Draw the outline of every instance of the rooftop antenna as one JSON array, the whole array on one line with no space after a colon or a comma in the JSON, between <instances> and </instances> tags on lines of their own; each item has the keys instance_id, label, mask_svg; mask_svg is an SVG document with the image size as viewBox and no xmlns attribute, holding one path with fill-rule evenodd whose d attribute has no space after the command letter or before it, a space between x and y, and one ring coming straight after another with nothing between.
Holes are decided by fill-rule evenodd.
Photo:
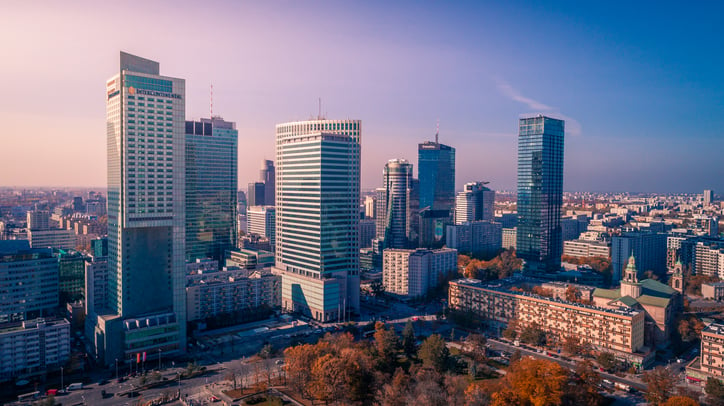
<instances>
[{"instance_id":1,"label":"rooftop antenna","mask_svg":"<svg viewBox=\"0 0 724 406\"><path fill-rule=\"evenodd\" d=\"M213 84L211 84L210 87L210 118L213 118Z\"/></svg>"},{"instance_id":2,"label":"rooftop antenna","mask_svg":"<svg viewBox=\"0 0 724 406\"><path fill-rule=\"evenodd\" d=\"M437 122L435 138L435 143L438 144L439 136L439 117L437 121Z\"/></svg>"}]
</instances>

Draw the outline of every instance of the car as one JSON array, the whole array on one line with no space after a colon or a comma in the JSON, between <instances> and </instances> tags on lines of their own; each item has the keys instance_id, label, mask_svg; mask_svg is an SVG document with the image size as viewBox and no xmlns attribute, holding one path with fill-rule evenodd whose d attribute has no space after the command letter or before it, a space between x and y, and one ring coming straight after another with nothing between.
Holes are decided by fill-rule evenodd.
<instances>
[{"instance_id":1,"label":"car","mask_svg":"<svg viewBox=\"0 0 724 406\"><path fill-rule=\"evenodd\" d=\"M210 402L219 402L220 400L221 399L215 396L211 396L209 399Z\"/></svg>"}]
</instances>

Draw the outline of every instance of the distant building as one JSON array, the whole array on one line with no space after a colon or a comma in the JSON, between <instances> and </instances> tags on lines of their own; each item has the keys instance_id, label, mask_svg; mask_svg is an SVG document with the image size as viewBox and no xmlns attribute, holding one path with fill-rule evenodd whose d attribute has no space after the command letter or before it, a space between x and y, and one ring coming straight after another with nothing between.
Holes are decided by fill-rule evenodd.
<instances>
[{"instance_id":1,"label":"distant building","mask_svg":"<svg viewBox=\"0 0 724 406\"><path fill-rule=\"evenodd\" d=\"M456 249L460 252L488 256L495 255L502 247L502 228L501 224L488 221L475 221L459 224L446 226L446 244L448 248Z\"/></svg>"},{"instance_id":2,"label":"distant building","mask_svg":"<svg viewBox=\"0 0 724 406\"><path fill-rule=\"evenodd\" d=\"M270 251L246 249L243 248L239 249L229 251L229 256L226 260L226 267L234 266L248 270L255 270L273 266L274 264L274 254Z\"/></svg>"},{"instance_id":3,"label":"distant building","mask_svg":"<svg viewBox=\"0 0 724 406\"><path fill-rule=\"evenodd\" d=\"M262 206L266 205L266 195L265 184L262 182L253 182L248 184L247 195L247 208L251 206Z\"/></svg>"},{"instance_id":4,"label":"distant building","mask_svg":"<svg viewBox=\"0 0 724 406\"><path fill-rule=\"evenodd\" d=\"M365 218L370 219L375 219L376 217L376 203L377 199L376 196L366 196L365 199L364 203L365 213Z\"/></svg>"},{"instance_id":5,"label":"distant building","mask_svg":"<svg viewBox=\"0 0 724 406\"><path fill-rule=\"evenodd\" d=\"M78 301L85 298L85 263L88 258L80 252L74 251L56 250L55 253L58 259L59 265L58 269L59 273L59 292L60 302L63 306L65 303Z\"/></svg>"},{"instance_id":6,"label":"distant building","mask_svg":"<svg viewBox=\"0 0 724 406\"><path fill-rule=\"evenodd\" d=\"M419 211L419 234L417 246L422 248L433 249L440 248L446 243L445 236L446 226L453 224L452 212L448 210L434 210L425 208Z\"/></svg>"},{"instance_id":7,"label":"distant building","mask_svg":"<svg viewBox=\"0 0 724 406\"><path fill-rule=\"evenodd\" d=\"M382 224L377 226L378 229L383 229L383 234L382 239L386 248L406 248L408 245L408 220L409 216L408 191L412 185L412 175L413 169L411 164L407 160L401 159L395 159L387 162L384 168L383 173L384 194L385 200L383 209L378 215L376 221Z\"/></svg>"},{"instance_id":8,"label":"distant building","mask_svg":"<svg viewBox=\"0 0 724 406\"><path fill-rule=\"evenodd\" d=\"M724 382L724 324L718 323L710 323L701 333L700 356L688 365L686 369L687 374L686 378L688 382L701 384L703 386L710 377Z\"/></svg>"},{"instance_id":9,"label":"distant building","mask_svg":"<svg viewBox=\"0 0 724 406\"><path fill-rule=\"evenodd\" d=\"M704 190L703 197L703 203L704 207L707 207L711 205L715 201L714 198L714 194L713 190Z\"/></svg>"},{"instance_id":10,"label":"distant building","mask_svg":"<svg viewBox=\"0 0 724 406\"><path fill-rule=\"evenodd\" d=\"M611 254L611 248L609 243L595 241L579 240L564 241L564 250L563 255L581 258L594 257L610 258Z\"/></svg>"},{"instance_id":11,"label":"distant building","mask_svg":"<svg viewBox=\"0 0 724 406\"><path fill-rule=\"evenodd\" d=\"M495 222L501 223L503 228L516 228L518 221L518 213L503 213L500 215L495 215Z\"/></svg>"},{"instance_id":12,"label":"distant building","mask_svg":"<svg viewBox=\"0 0 724 406\"><path fill-rule=\"evenodd\" d=\"M712 283L703 283L701 286L702 297L706 299L711 299L715 300L720 301L724 298L724 282L716 282Z\"/></svg>"},{"instance_id":13,"label":"distant building","mask_svg":"<svg viewBox=\"0 0 724 406\"><path fill-rule=\"evenodd\" d=\"M27 212L27 230L46 230L50 229L50 213L46 210L35 210Z\"/></svg>"},{"instance_id":14,"label":"distant building","mask_svg":"<svg viewBox=\"0 0 724 406\"><path fill-rule=\"evenodd\" d=\"M694 221L693 227L697 234L702 235L714 237L718 236L719 232L719 223L718 218L714 216L700 215L695 215L693 219Z\"/></svg>"},{"instance_id":15,"label":"distant building","mask_svg":"<svg viewBox=\"0 0 724 406\"><path fill-rule=\"evenodd\" d=\"M667 235L662 233L655 233L643 231L636 231L632 232L626 232L619 236L612 237L611 255L612 261L612 281L620 280L628 259L632 255L636 257L637 264L637 268L640 273L639 277L643 276L643 273L649 270L660 276L666 274L666 251Z\"/></svg>"},{"instance_id":16,"label":"distant building","mask_svg":"<svg viewBox=\"0 0 724 406\"><path fill-rule=\"evenodd\" d=\"M525 271L530 273L555 272L560 271L560 258L563 251L561 223L564 151L564 121L538 115L533 117L521 118L519 122L518 151L518 178L517 209L518 213L517 236L517 256L525 260Z\"/></svg>"},{"instance_id":17,"label":"distant building","mask_svg":"<svg viewBox=\"0 0 724 406\"><path fill-rule=\"evenodd\" d=\"M418 177L420 181L419 188L419 205L420 209L429 208L433 210L441 210L452 211L455 205L455 148L439 143L437 135L435 141L427 141L418 145Z\"/></svg>"},{"instance_id":18,"label":"distant building","mask_svg":"<svg viewBox=\"0 0 724 406\"><path fill-rule=\"evenodd\" d=\"M276 209L272 206L249 206L247 209L247 229L250 234L254 234L268 238L270 242L272 252L276 251Z\"/></svg>"},{"instance_id":19,"label":"distant building","mask_svg":"<svg viewBox=\"0 0 724 406\"><path fill-rule=\"evenodd\" d=\"M48 249L33 249L27 248L27 241L24 248L18 247L14 241L0 241L0 290L2 294L0 302L0 323L5 322L27 320L46 315L58 306L59 300L59 266L58 259L52 255L52 251ZM11 245L12 249L4 248Z\"/></svg>"},{"instance_id":20,"label":"distant building","mask_svg":"<svg viewBox=\"0 0 724 406\"><path fill-rule=\"evenodd\" d=\"M694 255L692 267L692 273L716 277L720 279L724 279L724 240L706 240L697 242L694 248Z\"/></svg>"},{"instance_id":21,"label":"distant building","mask_svg":"<svg viewBox=\"0 0 724 406\"><path fill-rule=\"evenodd\" d=\"M275 186L276 174L274 163L272 160L267 160L265 159L261 161L260 175L260 179L264 184L264 205L274 206L276 203L276 190Z\"/></svg>"},{"instance_id":22,"label":"distant building","mask_svg":"<svg viewBox=\"0 0 724 406\"><path fill-rule=\"evenodd\" d=\"M77 243L76 236L73 230L63 229L46 229L44 230L28 230L28 240L29 238L31 248L52 248L66 250L71 250L76 248Z\"/></svg>"},{"instance_id":23,"label":"distant building","mask_svg":"<svg viewBox=\"0 0 724 406\"><path fill-rule=\"evenodd\" d=\"M463 223L483 220L492 222L494 218L495 191L490 189L485 186L488 182L472 182L464 185L462 192L458 193L456 197L455 214L455 224L463 224Z\"/></svg>"},{"instance_id":24,"label":"distant building","mask_svg":"<svg viewBox=\"0 0 724 406\"><path fill-rule=\"evenodd\" d=\"M71 350L70 341L70 323L65 319L54 320L39 318L16 323L5 324L0 327L0 381L6 381L20 376L28 378L32 376L44 376L50 371L54 371L64 366L70 359Z\"/></svg>"},{"instance_id":25,"label":"distant building","mask_svg":"<svg viewBox=\"0 0 724 406\"><path fill-rule=\"evenodd\" d=\"M442 278L454 275L457 271L457 250L445 248L436 250L419 249L415 250L393 249L385 249L383 255L383 283L386 293L402 298L418 298L425 295L439 284Z\"/></svg>"},{"instance_id":26,"label":"distant building","mask_svg":"<svg viewBox=\"0 0 724 406\"><path fill-rule=\"evenodd\" d=\"M92 321L100 310L107 308L108 297L107 293L109 275L107 257L92 257L86 259L84 266L84 288L86 323L87 327L91 321L90 328L91 333L93 326ZM89 337L93 337L92 333Z\"/></svg>"},{"instance_id":27,"label":"distant building","mask_svg":"<svg viewBox=\"0 0 724 406\"><path fill-rule=\"evenodd\" d=\"M360 248L370 248L372 245L372 241L376 236L376 224L375 220L371 219L367 219L363 220L360 220L359 225L360 244Z\"/></svg>"},{"instance_id":28,"label":"distant building","mask_svg":"<svg viewBox=\"0 0 724 406\"><path fill-rule=\"evenodd\" d=\"M272 251L272 246L270 240L266 237L261 236L254 234L248 234L240 237L240 248L254 250Z\"/></svg>"},{"instance_id":29,"label":"distant building","mask_svg":"<svg viewBox=\"0 0 724 406\"><path fill-rule=\"evenodd\" d=\"M104 257L108 257L108 237L101 237L103 238L94 239L90 241L90 247L91 255L97 258Z\"/></svg>"},{"instance_id":30,"label":"distant building","mask_svg":"<svg viewBox=\"0 0 724 406\"><path fill-rule=\"evenodd\" d=\"M502 248L507 249L517 249L517 228L513 228L502 228L501 233L502 231Z\"/></svg>"}]
</instances>

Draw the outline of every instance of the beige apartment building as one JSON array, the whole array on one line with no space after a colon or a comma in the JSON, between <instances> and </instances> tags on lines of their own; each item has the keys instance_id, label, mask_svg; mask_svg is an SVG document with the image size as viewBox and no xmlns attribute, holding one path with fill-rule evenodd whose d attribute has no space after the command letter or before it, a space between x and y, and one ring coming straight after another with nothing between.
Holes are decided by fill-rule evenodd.
<instances>
[{"instance_id":1,"label":"beige apartment building","mask_svg":"<svg viewBox=\"0 0 724 406\"><path fill-rule=\"evenodd\" d=\"M506 324L515 318L521 328L537 324L555 342L561 343L570 338L578 339L581 344L588 345L594 349L613 353L617 358L629 361L638 366L646 367L653 359L653 354L644 344L645 313L641 311L629 309L607 309L540 296L510 289L525 284L521 279L512 279L500 280L487 283L472 279L463 279L450 282L449 297L450 308L465 311L471 311L494 323Z\"/></svg>"}]
</instances>

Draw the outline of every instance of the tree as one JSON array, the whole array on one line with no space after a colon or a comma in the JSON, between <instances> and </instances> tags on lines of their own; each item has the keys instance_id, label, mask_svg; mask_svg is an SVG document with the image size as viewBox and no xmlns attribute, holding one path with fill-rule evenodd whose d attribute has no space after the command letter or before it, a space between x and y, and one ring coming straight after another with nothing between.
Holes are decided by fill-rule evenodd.
<instances>
[{"instance_id":1,"label":"tree","mask_svg":"<svg viewBox=\"0 0 724 406\"><path fill-rule=\"evenodd\" d=\"M262 347L258 354L260 358L264 359L268 359L272 356L274 352L273 348L271 344L267 344Z\"/></svg>"},{"instance_id":2,"label":"tree","mask_svg":"<svg viewBox=\"0 0 724 406\"><path fill-rule=\"evenodd\" d=\"M412 321L408 320L403 330L402 335L402 344L405 354L409 357L415 354L416 348L416 340L414 328Z\"/></svg>"},{"instance_id":3,"label":"tree","mask_svg":"<svg viewBox=\"0 0 724 406\"><path fill-rule=\"evenodd\" d=\"M465 406L488 406L491 401L491 394L484 390L481 385L475 382L471 382L465 392Z\"/></svg>"},{"instance_id":4,"label":"tree","mask_svg":"<svg viewBox=\"0 0 724 406\"><path fill-rule=\"evenodd\" d=\"M724 406L724 384L718 379L710 377L707 380L705 387L705 391L707 395L707 403L712 406Z\"/></svg>"},{"instance_id":5,"label":"tree","mask_svg":"<svg viewBox=\"0 0 724 406\"><path fill-rule=\"evenodd\" d=\"M484 336L480 334L472 333L467 336L463 348L472 359L477 362L480 363L484 362L486 358L486 347L487 340Z\"/></svg>"},{"instance_id":6,"label":"tree","mask_svg":"<svg viewBox=\"0 0 724 406\"><path fill-rule=\"evenodd\" d=\"M669 398L666 402L661 405L666 406L699 406L699 403L693 399L689 397L683 396L674 396Z\"/></svg>"},{"instance_id":7,"label":"tree","mask_svg":"<svg viewBox=\"0 0 724 406\"><path fill-rule=\"evenodd\" d=\"M557 405L561 404L563 393L563 388L567 380L567 373L565 369L555 362L541 359L524 358L517 362L511 365L504 379L506 383L507 388L511 390L521 402L515 401L511 404L517 404L521 403L539 406Z\"/></svg>"},{"instance_id":8,"label":"tree","mask_svg":"<svg viewBox=\"0 0 724 406\"><path fill-rule=\"evenodd\" d=\"M574 336L567 336L564 340L563 346L563 350L567 353L571 355L575 355L580 353L582 347L578 338Z\"/></svg>"},{"instance_id":9,"label":"tree","mask_svg":"<svg viewBox=\"0 0 724 406\"><path fill-rule=\"evenodd\" d=\"M522 354L520 350L519 349L515 349L517 350L514 350L509 359L509 361L510 365L511 365L521 360L522 358Z\"/></svg>"},{"instance_id":10,"label":"tree","mask_svg":"<svg viewBox=\"0 0 724 406\"><path fill-rule=\"evenodd\" d=\"M652 370L644 372L642 379L644 383L648 386L648 392L644 395L647 401L655 405L661 405L672 395L675 388L676 379L672 372L661 366L659 366Z\"/></svg>"},{"instance_id":11,"label":"tree","mask_svg":"<svg viewBox=\"0 0 724 406\"><path fill-rule=\"evenodd\" d=\"M580 302L581 298L581 293L575 286L571 285L569 285L566 289L565 294L566 300L572 302Z\"/></svg>"},{"instance_id":12,"label":"tree","mask_svg":"<svg viewBox=\"0 0 724 406\"><path fill-rule=\"evenodd\" d=\"M538 325L534 323L525 327L521 331L520 336L520 340L526 343L533 345L540 346L545 344L546 338L546 334Z\"/></svg>"},{"instance_id":13,"label":"tree","mask_svg":"<svg viewBox=\"0 0 724 406\"><path fill-rule=\"evenodd\" d=\"M374 297L381 297L383 296L385 292L385 288L381 281L373 281L370 285L372 292L371 292Z\"/></svg>"},{"instance_id":14,"label":"tree","mask_svg":"<svg viewBox=\"0 0 724 406\"><path fill-rule=\"evenodd\" d=\"M381 322L377 322L375 325L374 342L375 348L380 359L384 366L390 371L394 369L394 365L396 360L396 356L399 345L398 337L392 328L386 328L385 324Z\"/></svg>"},{"instance_id":15,"label":"tree","mask_svg":"<svg viewBox=\"0 0 724 406\"><path fill-rule=\"evenodd\" d=\"M422 360L424 366L434 369L436 371L441 372L445 370L446 368L449 355L449 351L444 340L437 334L433 334L426 339L422 344L418 352L418 358Z\"/></svg>"},{"instance_id":16,"label":"tree","mask_svg":"<svg viewBox=\"0 0 724 406\"><path fill-rule=\"evenodd\" d=\"M604 369L608 371L613 369L616 365L616 359L614 353L605 352L601 352L597 358L598 364Z\"/></svg>"},{"instance_id":17,"label":"tree","mask_svg":"<svg viewBox=\"0 0 724 406\"><path fill-rule=\"evenodd\" d=\"M407 399L409 395L410 377L405 373L403 369L398 367L395 371L390 382L384 385L377 395L377 400L380 406L405 406L408 404Z\"/></svg>"},{"instance_id":18,"label":"tree","mask_svg":"<svg viewBox=\"0 0 724 406\"><path fill-rule=\"evenodd\" d=\"M601 380L600 375L594 368L593 364L590 360L585 360L576 364L576 369L570 380L569 385L566 385L566 392L564 396L564 405L573 405L598 406L602 404L604 399L599 393L599 388Z\"/></svg>"},{"instance_id":19,"label":"tree","mask_svg":"<svg viewBox=\"0 0 724 406\"><path fill-rule=\"evenodd\" d=\"M502 333L503 337L510 340L514 340L518 335L518 328L519 322L515 319L511 319L508 323L507 327L506 328Z\"/></svg>"}]
</instances>

